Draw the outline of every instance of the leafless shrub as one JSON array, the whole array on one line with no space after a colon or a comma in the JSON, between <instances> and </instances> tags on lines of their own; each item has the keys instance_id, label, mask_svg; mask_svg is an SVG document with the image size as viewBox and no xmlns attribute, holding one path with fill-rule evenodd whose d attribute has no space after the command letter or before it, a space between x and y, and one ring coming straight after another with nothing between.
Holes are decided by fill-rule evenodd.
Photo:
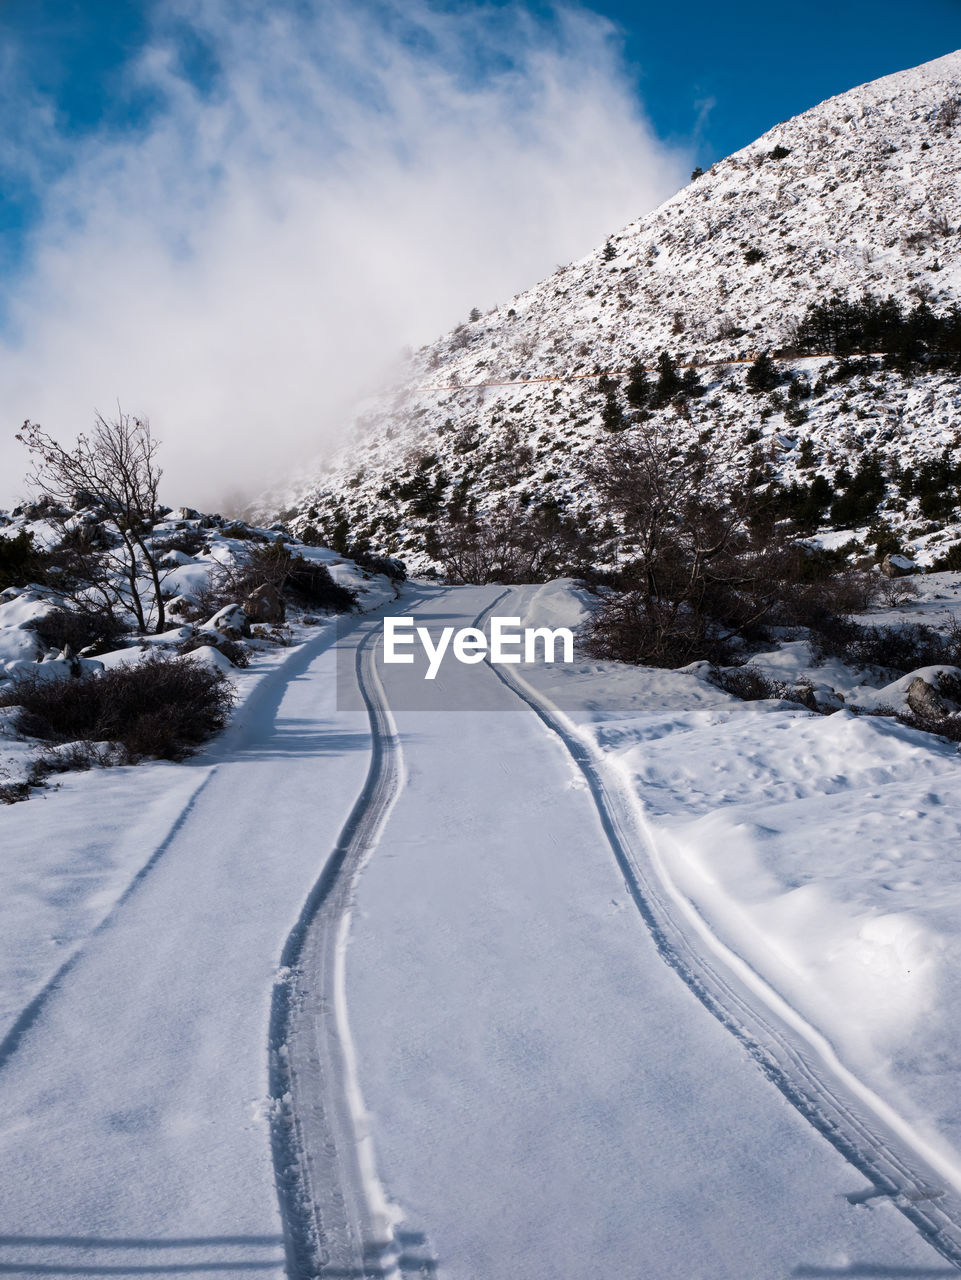
<instances>
[{"instance_id":1,"label":"leafless shrub","mask_svg":"<svg viewBox=\"0 0 961 1280\"><path fill-rule=\"evenodd\" d=\"M932 217L928 225L929 231L929 238L935 237L944 238L952 235L953 229L945 213L938 211Z\"/></svg>"},{"instance_id":2,"label":"leafless shrub","mask_svg":"<svg viewBox=\"0 0 961 1280\"><path fill-rule=\"evenodd\" d=\"M43 785L48 777L59 773L88 770L95 766L108 766L112 764L126 762L126 757L111 744L85 742L72 742L45 752L31 763L27 779L31 786Z\"/></svg>"},{"instance_id":3,"label":"leafless shrub","mask_svg":"<svg viewBox=\"0 0 961 1280\"><path fill-rule=\"evenodd\" d=\"M259 546L253 546L230 564L222 566L212 578L204 595L204 607L209 609L207 616L229 603L240 602L260 587L269 586L278 591L286 591L307 606L337 613L349 612L356 604L356 594L335 582L326 566L291 552L286 543L279 540Z\"/></svg>"},{"instance_id":4,"label":"leafless shrub","mask_svg":"<svg viewBox=\"0 0 961 1280\"><path fill-rule=\"evenodd\" d=\"M11 805L29 798L31 789L29 781L17 781L0 783L0 805Z\"/></svg>"},{"instance_id":5,"label":"leafless shrub","mask_svg":"<svg viewBox=\"0 0 961 1280\"><path fill-rule=\"evenodd\" d=\"M873 601L879 588L879 578L865 570L832 564L830 558L812 557L799 548L788 548L784 555L784 562L779 572L780 584L778 603L772 612L772 619L789 626L818 627L826 619L843 618L865 611Z\"/></svg>"},{"instance_id":6,"label":"leafless shrub","mask_svg":"<svg viewBox=\"0 0 961 1280\"><path fill-rule=\"evenodd\" d=\"M712 671L712 677L718 686L743 701L758 701L772 699L782 699L791 697L789 687L783 682L769 678L757 667L749 663L741 666L723 670L716 668Z\"/></svg>"},{"instance_id":7,"label":"leafless shrub","mask_svg":"<svg viewBox=\"0 0 961 1280\"><path fill-rule=\"evenodd\" d=\"M937 125L943 129L952 128L961 118L961 95L956 94L947 98L941 105L937 114Z\"/></svg>"},{"instance_id":8,"label":"leafless shrub","mask_svg":"<svg viewBox=\"0 0 961 1280\"><path fill-rule=\"evenodd\" d=\"M160 556L172 552L178 552L190 556L195 556L203 550L207 544L208 534L202 530L193 528L186 528L166 532L151 539L151 545L154 552Z\"/></svg>"},{"instance_id":9,"label":"leafless shrub","mask_svg":"<svg viewBox=\"0 0 961 1280\"><path fill-rule=\"evenodd\" d=\"M60 607L38 619L30 625L43 643L49 648L62 651L69 647L73 653L88 652L106 652L121 645L123 628L115 614L110 610L80 601L72 604L70 608Z\"/></svg>"},{"instance_id":10,"label":"leafless shrub","mask_svg":"<svg viewBox=\"0 0 961 1280\"><path fill-rule=\"evenodd\" d=\"M184 659L156 656L132 665L70 679L51 679L36 675L19 676L0 688L0 707L17 708L14 728L27 736L54 742L92 741L118 743L129 761L149 756L177 760L184 758L192 748L223 727L235 697L232 689L221 673Z\"/></svg>"},{"instance_id":11,"label":"leafless shrub","mask_svg":"<svg viewBox=\"0 0 961 1280\"><path fill-rule=\"evenodd\" d=\"M869 575L836 565L828 556L814 556L795 541L790 524L776 518L777 506L758 475L732 479L705 446L692 447L674 429L646 428L617 436L590 464L589 471L604 508L617 515L635 556L618 570L622 592L601 602L585 631L585 647L594 655L660 666L681 666L694 660L727 661L739 640L761 638L769 624L808 626L866 608L874 583Z\"/></svg>"},{"instance_id":12,"label":"leafless shrub","mask_svg":"<svg viewBox=\"0 0 961 1280\"><path fill-rule=\"evenodd\" d=\"M882 576L877 588L878 594L885 607L890 609L899 608L915 601L919 595L919 589L913 578L908 576L890 578Z\"/></svg>"},{"instance_id":13,"label":"leafless shrub","mask_svg":"<svg viewBox=\"0 0 961 1280\"><path fill-rule=\"evenodd\" d=\"M873 667L902 672L909 672L925 666L961 666L961 627L954 623L944 635L923 624L903 624L891 626L865 626L847 618L831 617L822 621L812 633L812 645L816 658L837 657L855 667Z\"/></svg>"},{"instance_id":14,"label":"leafless shrub","mask_svg":"<svg viewBox=\"0 0 961 1280\"><path fill-rule=\"evenodd\" d=\"M597 658L660 667L677 667L705 657L718 663L727 660L732 656L723 634L711 625L708 619L682 602L654 598L644 590L615 591L602 598L581 630L579 640L586 654Z\"/></svg>"},{"instance_id":15,"label":"leafless shrub","mask_svg":"<svg viewBox=\"0 0 961 1280\"><path fill-rule=\"evenodd\" d=\"M427 553L440 562L448 581L460 583L513 583L545 581L564 572L579 573L591 564L594 546L589 533L551 507L528 508L512 501L491 512L450 511L428 531Z\"/></svg>"}]
</instances>

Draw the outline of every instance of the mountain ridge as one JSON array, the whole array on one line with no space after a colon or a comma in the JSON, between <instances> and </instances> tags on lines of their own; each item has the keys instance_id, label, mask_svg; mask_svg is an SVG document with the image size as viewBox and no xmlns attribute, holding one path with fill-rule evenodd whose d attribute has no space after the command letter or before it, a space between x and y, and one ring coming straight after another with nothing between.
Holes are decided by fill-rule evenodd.
<instances>
[{"instance_id":1,"label":"mountain ridge","mask_svg":"<svg viewBox=\"0 0 961 1280\"><path fill-rule=\"evenodd\" d=\"M604 436L602 370L612 379L638 361L653 368L661 352L704 371L707 395L681 409L693 439L710 430L728 465L745 466L751 445L762 445L784 484L834 472L868 448L880 450L901 468L958 448L961 412L954 378L921 371L911 380L880 370L869 388L855 380L821 394L788 424L782 408L747 391L742 366L761 350L791 351L807 308L832 297L891 296L907 309L922 304L941 314L961 299L961 51L840 94L769 130L575 263L413 353L397 385L366 402L350 425L351 442L260 509L283 507L286 519L327 536L346 525L352 538L407 557L415 567L431 564L424 533L458 491L483 511L502 501L543 502L590 519L591 492L583 477L584 459ZM915 541L952 528L925 529L909 499L904 513L886 507L883 514ZM793 361L786 371L815 385L826 376L827 364ZM805 438L815 453L815 470L793 463ZM680 415L675 404L662 409L671 420Z\"/></svg>"}]
</instances>

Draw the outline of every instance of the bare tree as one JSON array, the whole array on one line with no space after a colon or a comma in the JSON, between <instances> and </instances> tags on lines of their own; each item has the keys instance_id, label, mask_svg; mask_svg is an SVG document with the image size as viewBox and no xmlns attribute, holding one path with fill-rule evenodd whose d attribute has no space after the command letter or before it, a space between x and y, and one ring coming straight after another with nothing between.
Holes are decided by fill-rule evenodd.
<instances>
[{"instance_id":1,"label":"bare tree","mask_svg":"<svg viewBox=\"0 0 961 1280\"><path fill-rule=\"evenodd\" d=\"M555 508L547 506L526 508L515 502L505 502L495 510L481 513L475 511L451 512L431 526L427 539L427 552L442 563L446 578L452 582L475 583L524 583L545 581L563 572L583 572L590 564L597 547L590 531L579 527Z\"/></svg>"},{"instance_id":2,"label":"bare tree","mask_svg":"<svg viewBox=\"0 0 961 1280\"><path fill-rule=\"evenodd\" d=\"M142 634L152 621L158 633L166 624L161 569L147 537L159 514L158 487L162 472L156 461L158 442L153 438L148 421L119 411L116 419L108 420L98 413L91 433L81 434L72 450L64 447L38 425L27 421L17 437L31 453L33 465L28 480L55 509L71 511L83 505L99 507L102 525L114 535L101 547L68 524L62 527L66 543L77 543L72 567L75 575L103 598L131 610Z\"/></svg>"},{"instance_id":3,"label":"bare tree","mask_svg":"<svg viewBox=\"0 0 961 1280\"><path fill-rule=\"evenodd\" d=\"M619 571L625 591L607 599L595 613L586 644L590 652L660 665L674 665L704 656L726 644L733 635L756 626L778 602L785 552L783 532L769 524L760 540L752 528L765 503L756 478L730 476L708 451L683 439L677 423L635 430L608 441L587 471L605 508L619 516L626 540L634 549L633 556Z\"/></svg>"}]
</instances>

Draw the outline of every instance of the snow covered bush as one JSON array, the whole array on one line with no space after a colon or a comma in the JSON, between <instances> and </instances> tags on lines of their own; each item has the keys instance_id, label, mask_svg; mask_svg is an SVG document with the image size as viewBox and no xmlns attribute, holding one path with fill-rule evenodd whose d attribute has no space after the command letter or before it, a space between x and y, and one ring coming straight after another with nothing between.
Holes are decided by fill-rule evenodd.
<instances>
[{"instance_id":1,"label":"snow covered bush","mask_svg":"<svg viewBox=\"0 0 961 1280\"><path fill-rule=\"evenodd\" d=\"M124 629L113 612L81 600L69 602L69 607L58 607L40 617L32 626L46 647L62 652L68 647L76 654L86 650L89 655L106 652L119 646Z\"/></svg>"},{"instance_id":2,"label":"snow covered bush","mask_svg":"<svg viewBox=\"0 0 961 1280\"><path fill-rule=\"evenodd\" d=\"M792 697L792 690L783 682L769 678L759 668L748 663L744 665L723 670L715 668L712 672L712 676L719 687L744 701L757 701Z\"/></svg>"},{"instance_id":3,"label":"snow covered bush","mask_svg":"<svg viewBox=\"0 0 961 1280\"><path fill-rule=\"evenodd\" d=\"M359 546L348 547L347 555L361 568L370 573L383 575L395 581L404 582L407 577L407 569L403 561L395 558L375 554L365 547Z\"/></svg>"},{"instance_id":4,"label":"snow covered bush","mask_svg":"<svg viewBox=\"0 0 961 1280\"><path fill-rule=\"evenodd\" d=\"M300 602L310 607L336 613L349 613L356 606L356 595L352 590L336 582L325 565L293 554L289 559L284 587Z\"/></svg>"},{"instance_id":5,"label":"snow covered bush","mask_svg":"<svg viewBox=\"0 0 961 1280\"><path fill-rule=\"evenodd\" d=\"M178 760L224 726L235 697L231 685L220 672L184 659L155 656L140 662L70 679L46 679L41 672L19 676L0 688L0 707L16 708L15 729L26 736L59 743L88 741L118 743L127 761L151 757Z\"/></svg>"},{"instance_id":6,"label":"snow covered bush","mask_svg":"<svg viewBox=\"0 0 961 1280\"><path fill-rule=\"evenodd\" d=\"M262 588L267 587L290 594L300 603L309 607L336 613L351 612L356 602L356 596L351 590L336 583L325 565L293 552L282 539L250 547L231 564L224 565L213 580L203 602L205 610L243 601Z\"/></svg>"},{"instance_id":7,"label":"snow covered bush","mask_svg":"<svg viewBox=\"0 0 961 1280\"><path fill-rule=\"evenodd\" d=\"M818 658L835 657L855 667L876 667L903 672L936 665L961 666L961 629L954 624L946 635L922 624L906 624L891 626L866 626L847 618L835 617L823 620L812 636L813 651Z\"/></svg>"},{"instance_id":8,"label":"snow covered bush","mask_svg":"<svg viewBox=\"0 0 961 1280\"><path fill-rule=\"evenodd\" d=\"M177 653L183 656L207 646L214 648L224 656L237 668L246 668L250 665L251 657L250 649L242 642L219 636L206 632L198 632L178 646Z\"/></svg>"}]
</instances>

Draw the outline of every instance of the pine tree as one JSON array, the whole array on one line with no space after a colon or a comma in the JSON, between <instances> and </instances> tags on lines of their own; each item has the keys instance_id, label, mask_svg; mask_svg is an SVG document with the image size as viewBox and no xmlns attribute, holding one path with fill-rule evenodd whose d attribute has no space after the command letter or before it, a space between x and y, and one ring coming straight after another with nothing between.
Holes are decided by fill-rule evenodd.
<instances>
[{"instance_id":1,"label":"pine tree","mask_svg":"<svg viewBox=\"0 0 961 1280\"><path fill-rule=\"evenodd\" d=\"M667 404L681 393L683 389L682 379L678 373L676 362L665 350L658 358L658 377L654 392L654 404L656 408Z\"/></svg>"},{"instance_id":2,"label":"pine tree","mask_svg":"<svg viewBox=\"0 0 961 1280\"><path fill-rule=\"evenodd\" d=\"M626 388L626 399L631 408L642 409L646 407L651 395L651 387L643 361L637 360L630 366Z\"/></svg>"},{"instance_id":3,"label":"pine tree","mask_svg":"<svg viewBox=\"0 0 961 1280\"><path fill-rule=\"evenodd\" d=\"M609 262L617 257L617 251L610 239L609 238L604 247L603 256L605 262Z\"/></svg>"},{"instance_id":4,"label":"pine tree","mask_svg":"<svg viewBox=\"0 0 961 1280\"><path fill-rule=\"evenodd\" d=\"M601 415L601 422L605 430L613 432L624 430L627 425L623 412L615 391L611 390L606 393L604 405Z\"/></svg>"},{"instance_id":5,"label":"pine tree","mask_svg":"<svg viewBox=\"0 0 961 1280\"><path fill-rule=\"evenodd\" d=\"M781 380L781 376L769 353L765 351L759 354L746 375L746 387L757 394L770 391L777 387Z\"/></svg>"}]
</instances>

